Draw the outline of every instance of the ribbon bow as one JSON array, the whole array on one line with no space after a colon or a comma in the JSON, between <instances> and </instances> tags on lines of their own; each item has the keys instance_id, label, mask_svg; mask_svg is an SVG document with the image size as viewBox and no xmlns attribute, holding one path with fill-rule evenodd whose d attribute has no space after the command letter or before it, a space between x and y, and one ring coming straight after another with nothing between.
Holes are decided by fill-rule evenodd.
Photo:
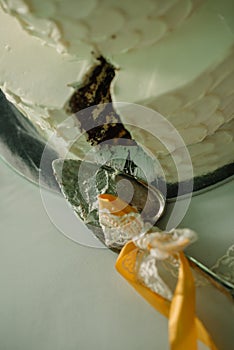
<instances>
[{"instance_id":1,"label":"ribbon bow","mask_svg":"<svg viewBox=\"0 0 234 350\"><path fill-rule=\"evenodd\" d=\"M168 318L170 350L197 350L197 338L205 344L212 350L218 350L208 332L200 320L196 317L195 310L195 286L193 277L189 262L182 251L185 247L196 239L196 234L192 231L188 229L176 230L176 229L166 232L154 231L145 225L136 209L126 203L120 199L112 195L105 194L99 196L99 220L104 232L107 245L117 247L124 245L116 261L116 269L133 287L136 291L148 301L155 309ZM164 259L175 259L179 264L178 280L173 294L158 273L157 262Z\"/></svg>"}]
</instances>

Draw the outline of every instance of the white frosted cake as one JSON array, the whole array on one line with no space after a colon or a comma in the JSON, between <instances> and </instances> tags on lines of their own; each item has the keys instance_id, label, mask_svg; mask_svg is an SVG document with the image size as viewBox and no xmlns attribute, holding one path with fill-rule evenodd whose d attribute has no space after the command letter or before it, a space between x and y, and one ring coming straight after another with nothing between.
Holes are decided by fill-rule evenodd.
<instances>
[{"instance_id":1,"label":"white frosted cake","mask_svg":"<svg viewBox=\"0 0 234 350\"><path fill-rule=\"evenodd\" d=\"M19 110L48 135L58 129L58 125L70 115L92 105L109 102L113 105L112 117L123 124L122 134L128 138L132 138L154 154L160 162L168 182L176 182L175 171L168 150L142 130L147 126L157 133L160 127L154 119L153 112L149 118L119 112L117 102L128 102L151 108L169 120L181 135L192 159L195 177L202 177L222 169L230 175L234 157L234 0L146 0L142 1L120 0L30 0L0 0L0 86L8 99L16 105ZM183 160L175 146L173 151L176 155L179 166L183 168ZM68 125L78 132L83 123L79 120L79 124ZM190 180L185 167L182 180ZM60 128L59 132L69 144L66 133ZM173 150L173 138L168 135L168 143ZM97 142L95 135L91 134L88 141ZM115 136L112 128L112 138L122 133L118 130ZM132 127L136 122L142 129Z\"/></svg>"}]
</instances>

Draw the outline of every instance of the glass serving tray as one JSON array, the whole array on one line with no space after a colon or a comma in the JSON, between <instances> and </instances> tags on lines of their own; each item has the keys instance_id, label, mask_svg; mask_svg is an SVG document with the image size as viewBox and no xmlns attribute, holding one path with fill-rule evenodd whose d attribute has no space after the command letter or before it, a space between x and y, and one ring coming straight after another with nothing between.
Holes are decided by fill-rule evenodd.
<instances>
[{"instance_id":1,"label":"glass serving tray","mask_svg":"<svg viewBox=\"0 0 234 350\"><path fill-rule=\"evenodd\" d=\"M211 278L211 280L233 296L234 294L234 286L233 279L234 271L233 267L234 258L233 239L234 235L232 218L233 196L234 189L233 176L233 166L226 171L219 171L213 176L205 179L205 181L195 181L193 196L188 212L180 224L196 230L199 234L199 242L187 251L188 257L193 264L204 273ZM2 159L10 165L13 169L33 183L38 184L40 179L40 184L47 189L60 193L60 190L53 174L52 165L53 160L60 158L59 153L54 149L47 146L47 166L42 169L40 166L42 156L46 142L29 120L24 117L11 103L7 101L3 93L0 90L0 155ZM161 221L161 225L165 221L168 213L173 210L174 200L172 195L167 204L166 214ZM185 195L181 197L181 203L183 203ZM222 207L218 204L222 200ZM214 223L213 217L217 219Z\"/></svg>"}]
</instances>

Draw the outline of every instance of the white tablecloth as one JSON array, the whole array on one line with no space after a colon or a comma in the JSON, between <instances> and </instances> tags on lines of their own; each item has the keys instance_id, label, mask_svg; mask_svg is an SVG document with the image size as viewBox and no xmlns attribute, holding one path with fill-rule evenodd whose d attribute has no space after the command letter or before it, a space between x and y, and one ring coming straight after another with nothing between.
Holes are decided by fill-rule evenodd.
<instances>
[{"instance_id":1,"label":"white tablecloth","mask_svg":"<svg viewBox=\"0 0 234 350\"><path fill-rule=\"evenodd\" d=\"M114 266L116 255L109 250L84 247L71 241L59 232L50 221L44 209L38 188L14 172L2 162L0 162L0 315L0 350L77 350L96 349L161 350L168 349L167 332L167 320L146 303L115 270ZM211 197L195 197L188 213L184 220L184 224L201 231L209 232L203 239L191 248L194 254L202 260L212 264L213 255L210 249L210 242L213 236L218 241L223 242L223 232L225 220L229 220L227 225L233 229L233 220L232 211L220 213L220 222L216 231L210 230L209 225L212 220L212 214L217 205L222 211L221 200L223 206L233 200L234 186L230 183L213 191ZM231 350L234 327L233 319L234 313L232 304L225 295L213 288L202 287L198 295L199 313L213 336L220 350ZM223 255L226 242L220 250ZM215 192L219 196L215 202ZM224 189L227 193L221 197ZM199 349L206 349L204 345Z\"/></svg>"}]
</instances>

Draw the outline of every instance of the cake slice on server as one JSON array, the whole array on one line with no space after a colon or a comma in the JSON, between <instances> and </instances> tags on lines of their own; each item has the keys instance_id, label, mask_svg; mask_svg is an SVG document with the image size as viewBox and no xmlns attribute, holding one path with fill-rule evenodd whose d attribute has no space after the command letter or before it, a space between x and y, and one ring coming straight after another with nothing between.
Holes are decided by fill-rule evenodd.
<instances>
[{"instance_id":1,"label":"cake slice on server","mask_svg":"<svg viewBox=\"0 0 234 350\"><path fill-rule=\"evenodd\" d=\"M232 0L202 0L144 1L140 2L126 1L80 1L14 1L0 0L2 7L0 18L2 29L0 33L0 85L8 99L26 116L30 119L47 138L55 132L62 141L62 146L76 157L95 159L134 173L134 159L141 159L140 165L146 172L153 159L154 166L149 169L159 173L173 189L171 193L176 192L178 182L186 184L195 177L195 190L219 181L233 173L234 138L234 90L233 86L234 70L234 24L232 20L233 4ZM138 176L145 178L143 172Z\"/></svg>"}]
</instances>

